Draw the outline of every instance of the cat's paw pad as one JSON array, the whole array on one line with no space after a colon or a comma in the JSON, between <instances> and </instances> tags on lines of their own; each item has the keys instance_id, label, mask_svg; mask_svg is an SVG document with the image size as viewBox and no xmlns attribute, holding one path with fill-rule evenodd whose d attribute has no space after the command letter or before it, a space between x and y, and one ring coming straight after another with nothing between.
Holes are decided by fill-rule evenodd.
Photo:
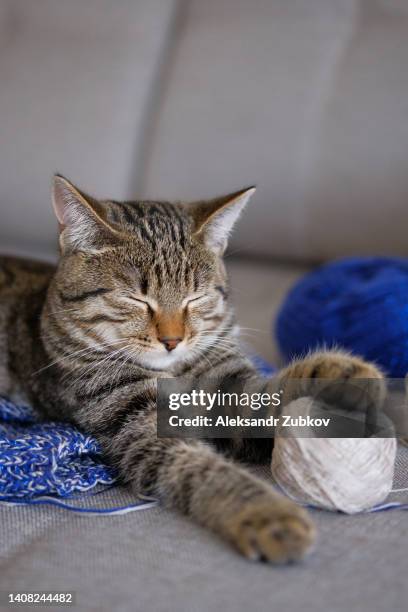
<instances>
[{"instance_id":1,"label":"cat's paw pad","mask_svg":"<svg viewBox=\"0 0 408 612\"><path fill-rule=\"evenodd\" d=\"M305 511L290 501L278 502L274 501L264 501L250 504L232 518L229 527L230 539L239 552L249 559L281 564L301 560L310 550L315 538L315 530L313 524Z\"/></svg>"},{"instance_id":2,"label":"cat's paw pad","mask_svg":"<svg viewBox=\"0 0 408 612\"><path fill-rule=\"evenodd\" d=\"M371 406L380 406L384 400L386 392L386 386L383 373L377 366L360 358L339 352L323 352L313 354L305 359L297 361L287 368L285 377L286 381L293 379L298 381L292 387L293 396L310 395L326 402L335 404L342 408L353 409L357 407L361 410L366 410Z\"/></svg>"},{"instance_id":3,"label":"cat's paw pad","mask_svg":"<svg viewBox=\"0 0 408 612\"><path fill-rule=\"evenodd\" d=\"M371 378L376 379L383 379L383 374L377 366L362 359L348 354L336 351L326 351L324 352L317 352L303 359L295 361L287 368L286 373L290 378L333 379L344 379L357 378L367 379Z\"/></svg>"},{"instance_id":4,"label":"cat's paw pad","mask_svg":"<svg viewBox=\"0 0 408 612\"><path fill-rule=\"evenodd\" d=\"M365 361L360 358L338 352L324 352L326 353L317 354L305 360L304 367L304 375L312 378L347 379L383 379L383 374L379 368L373 364Z\"/></svg>"}]
</instances>

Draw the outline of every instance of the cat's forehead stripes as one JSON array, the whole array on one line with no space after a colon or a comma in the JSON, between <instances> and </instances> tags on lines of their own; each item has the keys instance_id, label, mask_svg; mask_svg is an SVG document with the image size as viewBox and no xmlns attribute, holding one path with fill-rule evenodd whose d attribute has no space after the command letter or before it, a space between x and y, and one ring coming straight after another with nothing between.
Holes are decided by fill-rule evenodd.
<instances>
[{"instance_id":1,"label":"cat's forehead stripes","mask_svg":"<svg viewBox=\"0 0 408 612\"><path fill-rule=\"evenodd\" d=\"M131 239L135 239L140 245L142 266L140 270L139 287L142 294L160 294L161 299L169 301L186 293L197 290L199 283L194 264L195 259L194 246L192 238L192 223L190 217L183 208L178 205L165 202L104 202L107 208L109 221L118 225L125 230Z\"/></svg>"},{"instance_id":2,"label":"cat's forehead stripes","mask_svg":"<svg viewBox=\"0 0 408 612\"><path fill-rule=\"evenodd\" d=\"M107 210L107 217L110 222L120 226L141 240L148 246L156 248L161 245L177 247L185 250L189 242L191 231L191 219L176 205L165 202L126 202L106 201L105 205Z\"/></svg>"}]
</instances>

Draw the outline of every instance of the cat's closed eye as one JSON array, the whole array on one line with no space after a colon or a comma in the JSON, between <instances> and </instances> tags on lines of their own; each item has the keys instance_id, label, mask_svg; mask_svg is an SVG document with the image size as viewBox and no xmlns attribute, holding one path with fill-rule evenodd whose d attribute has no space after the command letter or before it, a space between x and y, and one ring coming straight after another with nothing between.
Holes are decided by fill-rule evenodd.
<instances>
[{"instance_id":1,"label":"cat's closed eye","mask_svg":"<svg viewBox=\"0 0 408 612\"><path fill-rule=\"evenodd\" d=\"M208 298L208 296L204 295L200 295L198 296L190 297L186 298L183 302L183 306L186 307L193 306L191 307L197 306L206 302Z\"/></svg>"},{"instance_id":2,"label":"cat's closed eye","mask_svg":"<svg viewBox=\"0 0 408 612\"><path fill-rule=\"evenodd\" d=\"M146 312L153 313L156 309L157 305L151 300L143 299L138 296L130 295L131 294L121 295L121 299L125 302L144 310Z\"/></svg>"}]
</instances>

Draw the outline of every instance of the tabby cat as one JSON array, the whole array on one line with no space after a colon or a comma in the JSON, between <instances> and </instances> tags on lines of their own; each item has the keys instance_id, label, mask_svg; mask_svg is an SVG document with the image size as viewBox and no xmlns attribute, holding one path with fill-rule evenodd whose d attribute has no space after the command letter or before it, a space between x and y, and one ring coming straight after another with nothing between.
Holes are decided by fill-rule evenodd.
<instances>
[{"instance_id":1,"label":"tabby cat","mask_svg":"<svg viewBox=\"0 0 408 612\"><path fill-rule=\"evenodd\" d=\"M275 492L271 486L234 461L270 461L272 440L205 441L158 438L156 424L156 389L158 377L206 374L220 379L237 375L248 379L257 375L251 363L240 350L222 257L229 232L254 190L253 186L220 198L188 204L148 201L127 202L99 201L85 194L61 176L54 177L53 204L59 224L61 254L57 267L4 257L0 261L0 393L31 402L48 418L72 421L98 439L107 458L117 468L123 482L132 486L136 492L153 495L224 538L246 557L280 563L302 558L314 542L314 526L305 510ZM340 352L320 352L295 362L279 373L277 379L350 376L381 378L381 373L372 365Z\"/></svg>"}]
</instances>

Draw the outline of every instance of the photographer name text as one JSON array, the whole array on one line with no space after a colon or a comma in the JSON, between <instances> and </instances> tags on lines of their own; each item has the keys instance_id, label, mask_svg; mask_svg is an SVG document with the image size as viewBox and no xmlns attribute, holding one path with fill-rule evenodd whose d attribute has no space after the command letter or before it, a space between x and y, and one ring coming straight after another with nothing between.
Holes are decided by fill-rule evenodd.
<instances>
[{"instance_id":1,"label":"photographer name text","mask_svg":"<svg viewBox=\"0 0 408 612\"><path fill-rule=\"evenodd\" d=\"M215 419L208 416L200 415L193 417L180 417L172 414L169 418L169 425L173 427L255 427L328 427L330 423L331 418L316 418L308 416L293 417L289 415L282 415L279 417L270 416L265 418L233 416L220 415Z\"/></svg>"}]
</instances>

